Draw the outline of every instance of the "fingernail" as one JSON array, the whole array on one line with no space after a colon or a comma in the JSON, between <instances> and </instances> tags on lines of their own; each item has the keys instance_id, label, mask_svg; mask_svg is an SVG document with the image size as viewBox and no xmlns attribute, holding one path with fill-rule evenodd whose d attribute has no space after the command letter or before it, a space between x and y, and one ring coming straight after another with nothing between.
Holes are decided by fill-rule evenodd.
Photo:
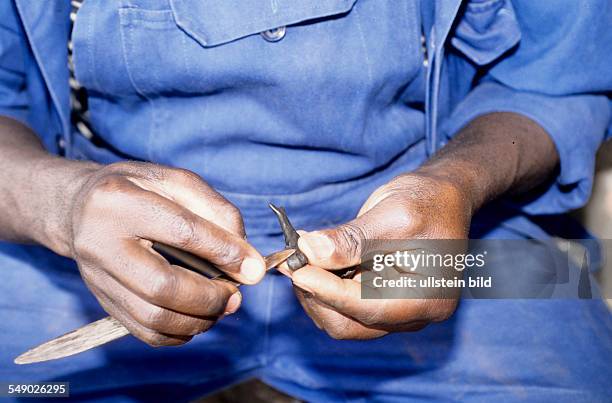
<instances>
[{"instance_id":1,"label":"fingernail","mask_svg":"<svg viewBox=\"0 0 612 403\"><path fill-rule=\"evenodd\" d=\"M229 299L225 310L224 315L229 315L235 313L238 309L241 303L242 297L241 293L238 291L231 295Z\"/></svg>"},{"instance_id":2,"label":"fingernail","mask_svg":"<svg viewBox=\"0 0 612 403\"><path fill-rule=\"evenodd\" d=\"M240 269L240 274L248 281L252 283L256 283L262 278L265 271L265 268L263 264L260 260L255 258L248 257L243 260Z\"/></svg>"},{"instance_id":3,"label":"fingernail","mask_svg":"<svg viewBox=\"0 0 612 403\"><path fill-rule=\"evenodd\" d=\"M301 236L298 241L298 247L307 257L322 260L329 258L333 254L335 247L332 240L323 234L314 232L316 233L308 233Z\"/></svg>"}]
</instances>

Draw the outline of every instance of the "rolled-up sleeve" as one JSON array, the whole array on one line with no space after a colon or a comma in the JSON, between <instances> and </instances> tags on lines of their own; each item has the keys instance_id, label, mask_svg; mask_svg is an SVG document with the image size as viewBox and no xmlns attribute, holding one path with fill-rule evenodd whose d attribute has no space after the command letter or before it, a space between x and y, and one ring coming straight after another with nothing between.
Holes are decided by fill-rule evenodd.
<instances>
[{"instance_id":1,"label":"rolled-up sleeve","mask_svg":"<svg viewBox=\"0 0 612 403\"><path fill-rule=\"evenodd\" d=\"M26 64L31 62L26 40L18 17L12 1L1 1L0 6L0 42L0 115L10 117L26 124L30 124L29 107L30 99L27 87Z\"/></svg>"},{"instance_id":2,"label":"rolled-up sleeve","mask_svg":"<svg viewBox=\"0 0 612 403\"><path fill-rule=\"evenodd\" d=\"M612 90L612 31L609 26L612 19L612 6L608 0L595 0L587 2L574 0L561 3L550 1L514 0L512 4L521 36L520 44L489 66L482 66L486 74L458 105L443 125L443 130L450 138L476 117L493 112L515 112L534 120L549 134L556 146L560 159L559 176L541 195L521 206L525 212L532 214L554 214L580 207L588 200L592 186L596 151L606 135L610 136L611 114L610 99L606 96Z\"/></svg>"}]
</instances>

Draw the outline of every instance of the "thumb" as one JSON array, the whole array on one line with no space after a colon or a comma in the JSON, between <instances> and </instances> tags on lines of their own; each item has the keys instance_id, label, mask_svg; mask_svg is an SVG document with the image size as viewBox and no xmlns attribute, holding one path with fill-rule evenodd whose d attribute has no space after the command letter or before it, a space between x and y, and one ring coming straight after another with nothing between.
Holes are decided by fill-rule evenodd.
<instances>
[{"instance_id":1,"label":"thumb","mask_svg":"<svg viewBox=\"0 0 612 403\"><path fill-rule=\"evenodd\" d=\"M367 251L367 241L388 238L388 233L396 233L393 229L397 221L392 219L394 209L384 203L380 203L364 214L347 223L341 225L335 228L303 233L298 241L298 247L306 256L311 265L327 269L341 269L350 267L360 264L362 257Z\"/></svg>"},{"instance_id":2,"label":"thumb","mask_svg":"<svg viewBox=\"0 0 612 403\"><path fill-rule=\"evenodd\" d=\"M303 234L298 241L298 248L305 254L308 259L309 264L326 269L339 269L353 266L360 263L364 234L361 228L357 227L351 222L332 229L310 232Z\"/></svg>"},{"instance_id":3,"label":"thumb","mask_svg":"<svg viewBox=\"0 0 612 403\"><path fill-rule=\"evenodd\" d=\"M311 265L327 269L341 269L351 267L360 264L362 258L368 251L368 245L373 241L397 239L407 235L407 231L411 226L412 219L400 201L388 196L373 206L363 214L351 221L336 228L303 233L298 241L298 247L306 256Z\"/></svg>"}]
</instances>

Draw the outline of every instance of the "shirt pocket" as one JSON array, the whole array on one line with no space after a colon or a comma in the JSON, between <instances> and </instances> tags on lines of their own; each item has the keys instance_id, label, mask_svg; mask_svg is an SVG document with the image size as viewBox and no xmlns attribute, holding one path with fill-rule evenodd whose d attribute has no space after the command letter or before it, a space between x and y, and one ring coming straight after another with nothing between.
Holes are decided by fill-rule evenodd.
<instances>
[{"instance_id":1,"label":"shirt pocket","mask_svg":"<svg viewBox=\"0 0 612 403\"><path fill-rule=\"evenodd\" d=\"M259 84L270 85L274 80L272 63L279 58L280 49L273 44L292 37L294 27L324 22L350 12L356 0L340 0L291 2L280 0L124 0L118 11L121 30L125 63L131 81L138 93L145 96L187 93L210 94L237 85L245 86Z\"/></svg>"},{"instance_id":2,"label":"shirt pocket","mask_svg":"<svg viewBox=\"0 0 612 403\"><path fill-rule=\"evenodd\" d=\"M486 65L493 62L516 45L521 40L521 32L511 0L470 0L467 4L451 39L452 45L466 56L473 62L480 66Z\"/></svg>"},{"instance_id":3,"label":"shirt pocket","mask_svg":"<svg viewBox=\"0 0 612 403\"><path fill-rule=\"evenodd\" d=\"M205 47L216 46L258 33L267 33L271 30L282 28L305 21L327 17L347 12L351 9L356 0L347 0L307 1L291 2L279 0L260 0L247 2L240 0L203 1L198 0L170 0L175 21L178 26Z\"/></svg>"}]
</instances>

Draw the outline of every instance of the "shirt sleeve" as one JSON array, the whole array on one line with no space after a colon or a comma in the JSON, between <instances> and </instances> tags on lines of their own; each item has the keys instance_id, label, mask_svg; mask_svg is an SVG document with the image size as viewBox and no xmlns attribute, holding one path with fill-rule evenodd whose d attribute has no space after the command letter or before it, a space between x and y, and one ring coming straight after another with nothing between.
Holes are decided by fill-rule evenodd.
<instances>
[{"instance_id":1,"label":"shirt sleeve","mask_svg":"<svg viewBox=\"0 0 612 403\"><path fill-rule=\"evenodd\" d=\"M609 104L610 108L610 114L611 118L610 120L610 124L608 128L606 136L606 140L611 140L612 138L612 99L611 97Z\"/></svg>"},{"instance_id":2,"label":"shirt sleeve","mask_svg":"<svg viewBox=\"0 0 612 403\"><path fill-rule=\"evenodd\" d=\"M442 130L450 138L477 116L495 112L514 112L530 118L543 127L553 140L560 157L560 168L558 177L540 196L525 203L522 207L528 214L556 214L580 207L588 200L592 186L596 152L605 136L611 134L611 104L608 96L612 90L612 31L609 27L612 20L612 8L607 0L594 0L587 2L573 0L560 3L552 1L513 0L512 4L514 17L520 30L520 43L490 66L485 66L483 77L453 111L448 120L443 122Z\"/></svg>"},{"instance_id":3,"label":"shirt sleeve","mask_svg":"<svg viewBox=\"0 0 612 403\"><path fill-rule=\"evenodd\" d=\"M27 88L27 80L26 65L31 62L26 39L16 12L13 1L1 1L0 6L0 42L0 115L7 116L20 121L25 124L29 125L29 94Z\"/></svg>"}]
</instances>

